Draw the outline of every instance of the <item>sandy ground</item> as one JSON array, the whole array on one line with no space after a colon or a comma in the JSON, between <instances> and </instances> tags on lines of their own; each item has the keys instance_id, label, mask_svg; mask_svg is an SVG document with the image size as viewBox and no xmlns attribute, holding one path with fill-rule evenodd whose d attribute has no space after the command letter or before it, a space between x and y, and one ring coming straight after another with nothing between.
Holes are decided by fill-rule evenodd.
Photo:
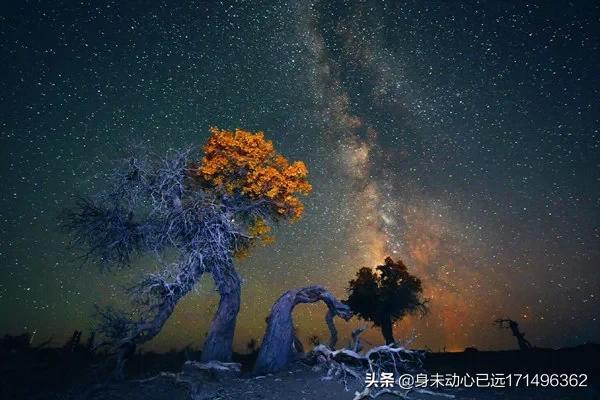
<instances>
[{"instance_id":1,"label":"sandy ground","mask_svg":"<svg viewBox=\"0 0 600 400\"><path fill-rule=\"evenodd\" d=\"M299 359L283 372L260 377L249 375L255 359L250 355L237 355L236 361L241 362L243 374L228 372L206 373L191 360L200 359L200 355L184 351L161 354L148 353L138 354L128 362L127 375L129 380L117 383L109 383L113 364L104 358L82 351L66 352L61 348L0 353L0 399L59 400L232 400L276 399L280 400L329 399L352 400L355 392L363 387L353 387L346 391L341 383L333 380L323 380L324 371L316 371ZM478 372L499 373L506 371L513 373L584 373L589 376L590 387L570 389L536 388L502 389L493 388L444 391L459 400L600 400L600 375L598 371L600 356L600 345L584 345L576 348L555 350L541 349L525 352L513 351L491 352L435 353L428 355L424 366L427 373L454 373L461 374ZM411 392L411 398L422 400L446 398ZM382 395L379 399L392 399L396 397Z\"/></svg>"}]
</instances>

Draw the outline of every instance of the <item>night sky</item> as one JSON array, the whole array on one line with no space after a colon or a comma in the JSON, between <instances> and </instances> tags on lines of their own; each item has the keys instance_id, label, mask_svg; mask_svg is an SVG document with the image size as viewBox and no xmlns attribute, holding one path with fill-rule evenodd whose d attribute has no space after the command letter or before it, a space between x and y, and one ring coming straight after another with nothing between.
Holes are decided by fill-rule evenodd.
<instances>
[{"instance_id":1,"label":"night sky","mask_svg":"<svg viewBox=\"0 0 600 400\"><path fill-rule=\"evenodd\" d=\"M123 288L158 267L146 258L126 270L101 274L95 265L79 265L66 245L69 238L57 227L59 210L73 204L73 195L97 193L126 144L144 143L156 153L190 144L198 146L198 159L210 126L264 131L283 155L306 162L314 191L306 200L306 215L296 224L278 226L274 246L260 248L237 266L245 280L234 349L243 350L250 337L261 339L270 305L286 289L322 283L344 299L347 283L361 266L376 266L387 255L404 260L410 271L422 278L431 311L424 319L405 319L394 328L397 339L417 334L416 346L449 351L471 346L486 349L517 347L510 333L492 325L499 316L517 319L533 345L559 347L600 340L600 104L600 21L600 6L594 2L469 2L321 2L197 2L185 6L152 2L2 2L0 9L0 152L0 334L29 331L37 344L52 336L59 345L76 329L90 330L94 303L127 306ZM201 345L218 301L210 276L204 277L199 288L182 302L160 336L145 347L157 350ZM294 315L302 340L316 334L325 339L324 306L299 306ZM343 344L361 321L338 322ZM382 342L380 332L371 328L366 338L373 344Z\"/></svg>"}]
</instances>

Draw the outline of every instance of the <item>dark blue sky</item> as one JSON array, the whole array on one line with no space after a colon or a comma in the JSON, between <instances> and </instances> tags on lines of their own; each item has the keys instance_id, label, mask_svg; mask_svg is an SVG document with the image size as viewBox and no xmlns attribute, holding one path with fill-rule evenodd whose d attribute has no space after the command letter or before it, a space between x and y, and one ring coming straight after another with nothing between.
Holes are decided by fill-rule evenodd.
<instances>
[{"instance_id":1,"label":"dark blue sky","mask_svg":"<svg viewBox=\"0 0 600 400\"><path fill-rule=\"evenodd\" d=\"M346 284L360 266L379 264L385 255L401 258L422 279L433 310L424 320L400 322L395 331L401 337L416 328L420 345L441 348L513 346L510 336L490 324L498 316L518 319L533 345L563 346L599 340L600 190L599 76L600 10L595 2L478 2L463 5L453 2L325 2L321 3L245 2L199 2L183 6L137 2L56 2L4 2L0 7L1 79L0 147L2 152L0 220L0 332L36 331L39 338L64 336L91 323L92 304L123 303L122 287L156 266L144 264L115 274L100 274L94 266L78 266L66 248L67 237L57 228L57 215L76 193L90 194L102 188L104 175L129 142L145 142L156 152L188 144L203 145L210 126L265 131L283 155L306 162L314 188L303 220L292 226L278 228L276 245L262 249L238 266L246 281L236 341L239 347L251 337L261 337L270 304L282 291L309 283L323 283L343 297ZM201 342L217 300L207 279L198 293L185 300L153 346L166 348ZM321 310L315 307L296 312L301 336L324 333ZM346 334L358 322L341 327Z\"/></svg>"}]
</instances>

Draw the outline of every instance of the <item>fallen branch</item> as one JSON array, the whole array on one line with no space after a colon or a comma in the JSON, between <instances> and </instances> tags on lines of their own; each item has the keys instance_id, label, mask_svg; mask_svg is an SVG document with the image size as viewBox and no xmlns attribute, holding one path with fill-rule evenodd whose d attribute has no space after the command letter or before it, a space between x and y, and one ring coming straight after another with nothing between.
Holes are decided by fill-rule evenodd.
<instances>
[{"instance_id":1,"label":"fallen branch","mask_svg":"<svg viewBox=\"0 0 600 400\"><path fill-rule=\"evenodd\" d=\"M403 374L414 374L422 370L423 364L424 352L407 348L408 342L403 345L394 344L375 347L364 353L356 351L359 347L359 337L363 330L358 329L353 335L355 341L351 348L334 350L322 345L316 346L310 356L316 363L318 368L322 368L326 370L325 376L321 379L328 380L336 379L342 383L347 392L351 387L358 388L363 387L360 391L356 390L354 400L369 399L374 399L385 394L392 395L409 400L411 392L417 393L443 396L451 399L455 396L416 388L410 389L374 387L364 387L367 374L380 377L382 373L391 373L394 379Z\"/></svg>"}]
</instances>

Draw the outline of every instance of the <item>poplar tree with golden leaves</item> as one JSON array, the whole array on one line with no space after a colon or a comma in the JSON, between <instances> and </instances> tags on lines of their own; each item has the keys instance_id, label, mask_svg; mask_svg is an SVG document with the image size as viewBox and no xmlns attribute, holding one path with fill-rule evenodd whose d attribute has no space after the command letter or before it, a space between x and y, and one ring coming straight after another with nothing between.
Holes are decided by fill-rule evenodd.
<instances>
[{"instance_id":1,"label":"poplar tree with golden leaves","mask_svg":"<svg viewBox=\"0 0 600 400\"><path fill-rule=\"evenodd\" d=\"M204 273L210 273L220 296L219 306L210 324L202 352L202 360L230 361L236 320L240 305L241 280L235 267L235 259L247 255L257 243L267 244L273 241L272 227L275 222L283 220L295 222L302 216L304 209L300 196L311 192L306 165L300 161L290 162L275 150L273 143L260 132L255 133L237 129L233 131L211 128L211 134L201 154L189 149L168 152L160 157L136 148L129 157L121 162L110 176L110 189L90 197L78 198L76 205L64 212L62 224L72 235L72 242L84 261L92 261L107 269L127 266L144 255L153 256L160 266L157 272L148 274L130 290L136 312L116 311L112 309L97 309L98 333L105 339L99 344L113 347L117 362L115 372L122 379L126 358L138 346L150 340L158 334L174 310L176 304L194 288Z\"/></svg>"}]
</instances>

